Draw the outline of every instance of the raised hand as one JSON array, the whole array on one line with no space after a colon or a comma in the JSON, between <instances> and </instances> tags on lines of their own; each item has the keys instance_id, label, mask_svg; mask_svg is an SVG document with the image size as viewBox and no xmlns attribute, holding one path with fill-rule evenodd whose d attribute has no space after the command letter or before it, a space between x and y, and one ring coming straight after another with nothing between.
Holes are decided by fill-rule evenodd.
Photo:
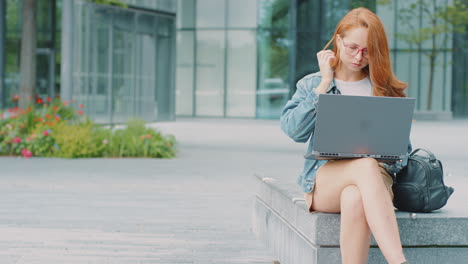
<instances>
[{"instance_id":1,"label":"raised hand","mask_svg":"<svg viewBox=\"0 0 468 264\"><path fill-rule=\"evenodd\" d=\"M317 55L318 63L322 77L322 81L325 82L329 83L333 80L334 76L334 73L332 67L331 69L331 64L336 58L334 52L331 50L323 50L317 53Z\"/></svg>"}]
</instances>

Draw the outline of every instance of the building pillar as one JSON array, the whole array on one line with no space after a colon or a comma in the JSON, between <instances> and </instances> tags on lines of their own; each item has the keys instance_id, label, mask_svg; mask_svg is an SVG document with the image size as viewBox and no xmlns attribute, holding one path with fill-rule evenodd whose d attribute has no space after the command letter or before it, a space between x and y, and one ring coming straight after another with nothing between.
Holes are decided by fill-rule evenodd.
<instances>
[{"instance_id":1,"label":"building pillar","mask_svg":"<svg viewBox=\"0 0 468 264\"><path fill-rule=\"evenodd\" d=\"M63 0L62 5L62 20L61 49L61 81L60 94L61 100L65 101L69 101L72 99L73 83L72 81L73 67L73 26L74 17L73 12L73 0Z\"/></svg>"}]
</instances>

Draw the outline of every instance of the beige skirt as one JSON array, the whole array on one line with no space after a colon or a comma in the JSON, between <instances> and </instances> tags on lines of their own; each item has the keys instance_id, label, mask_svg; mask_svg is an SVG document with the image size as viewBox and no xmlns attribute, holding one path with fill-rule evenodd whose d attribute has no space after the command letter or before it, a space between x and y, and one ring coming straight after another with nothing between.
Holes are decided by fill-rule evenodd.
<instances>
[{"instance_id":1,"label":"beige skirt","mask_svg":"<svg viewBox=\"0 0 468 264\"><path fill-rule=\"evenodd\" d=\"M388 191L391 198L393 200L394 195L392 189L393 180L392 176L388 173L383 164L384 163L378 163L383 180L387 190ZM312 192L306 193L304 195L305 200L311 213L315 212L316 211L312 210L313 196L313 190ZM317 176L321 167L317 170L316 174ZM334 160L331 160L327 162L331 162Z\"/></svg>"}]
</instances>

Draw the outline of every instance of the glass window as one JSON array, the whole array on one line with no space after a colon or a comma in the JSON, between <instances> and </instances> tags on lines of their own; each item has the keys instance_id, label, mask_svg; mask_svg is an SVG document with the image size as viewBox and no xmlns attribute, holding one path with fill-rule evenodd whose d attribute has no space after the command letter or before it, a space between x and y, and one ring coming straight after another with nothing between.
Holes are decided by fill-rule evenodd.
<instances>
[{"instance_id":1,"label":"glass window","mask_svg":"<svg viewBox=\"0 0 468 264\"><path fill-rule=\"evenodd\" d=\"M176 10L176 6L177 2L173 0L157 0L157 9L169 12L175 12ZM155 0L151 0L149 1L153 1Z\"/></svg>"},{"instance_id":2,"label":"glass window","mask_svg":"<svg viewBox=\"0 0 468 264\"><path fill-rule=\"evenodd\" d=\"M227 23L227 27L243 27L256 28L256 21L257 1L247 0L228 0L227 4L228 4L227 12L228 12L227 16L228 20Z\"/></svg>"},{"instance_id":3,"label":"glass window","mask_svg":"<svg viewBox=\"0 0 468 264\"><path fill-rule=\"evenodd\" d=\"M289 73L288 68L288 57L287 30L258 30L258 48L259 78L257 94L257 118L276 119L280 116L281 111L289 96L289 92L288 77Z\"/></svg>"},{"instance_id":4,"label":"glass window","mask_svg":"<svg viewBox=\"0 0 468 264\"><path fill-rule=\"evenodd\" d=\"M53 46L52 39L52 33L53 29L52 20L54 14L51 13L53 6L52 7L53 1L38 1L37 4L36 18L37 36L37 44L38 48L48 47Z\"/></svg>"},{"instance_id":5,"label":"glass window","mask_svg":"<svg viewBox=\"0 0 468 264\"><path fill-rule=\"evenodd\" d=\"M98 47L97 51L99 52L97 56L97 82L96 93L94 96L95 105L94 103L93 106L97 114L108 114L108 103L107 98L109 94L109 70L108 61L109 52L107 51L108 47L108 32L104 31L106 30L102 28L99 30L106 32L103 35L98 35L99 37L97 45Z\"/></svg>"},{"instance_id":6,"label":"glass window","mask_svg":"<svg viewBox=\"0 0 468 264\"><path fill-rule=\"evenodd\" d=\"M151 9L156 9L157 5L157 0L124 0L120 2L130 5L134 5L134 6L146 8Z\"/></svg>"},{"instance_id":7,"label":"glass window","mask_svg":"<svg viewBox=\"0 0 468 264\"><path fill-rule=\"evenodd\" d=\"M85 110L96 122L114 123L125 123L129 118L138 117L148 121L153 121L162 116L159 120L173 119L174 83L174 53L172 49L174 42L174 26L175 18L167 17L161 18L156 14L128 9L122 9L88 3L73 3L76 12L73 20L74 47L72 67L73 73L73 81L72 98L86 106Z\"/></svg>"},{"instance_id":8,"label":"glass window","mask_svg":"<svg viewBox=\"0 0 468 264\"><path fill-rule=\"evenodd\" d=\"M200 116L224 116L224 71L225 63L224 58L225 40L224 31L213 31L197 31L197 42L196 77L196 114Z\"/></svg>"},{"instance_id":9,"label":"glass window","mask_svg":"<svg viewBox=\"0 0 468 264\"><path fill-rule=\"evenodd\" d=\"M257 118L272 119L278 119L281 111L289 96L289 87L288 83L289 75L289 49L292 45L288 35L290 26L289 16L290 4L290 0L259 0L258 17L258 23L259 29L257 34L258 56L258 78L256 102L256 114Z\"/></svg>"},{"instance_id":10,"label":"glass window","mask_svg":"<svg viewBox=\"0 0 468 264\"><path fill-rule=\"evenodd\" d=\"M97 8L94 13L93 24L96 26L91 28L91 33L92 37L90 45L91 58L91 73L93 77L90 84L92 88L91 96L87 97L87 101L80 100L80 103L86 104L86 112L99 120L106 120L109 116L108 106L110 66L109 65L109 47L110 15L103 9Z\"/></svg>"},{"instance_id":11,"label":"glass window","mask_svg":"<svg viewBox=\"0 0 468 264\"><path fill-rule=\"evenodd\" d=\"M12 107L14 104L12 100L13 95L18 93L20 64L19 66L20 59L21 19L21 3L17 0L10 0L5 4L6 8L5 15L5 28L6 32L5 41L5 64L4 89L4 107Z\"/></svg>"},{"instance_id":12,"label":"glass window","mask_svg":"<svg viewBox=\"0 0 468 264\"><path fill-rule=\"evenodd\" d=\"M174 32L168 29L174 28L174 20L169 18L159 17L158 22L158 29L164 28L168 30L158 30L157 39L156 81L156 116L157 120L169 120L173 119L174 113L173 114L174 104L174 65L175 63L173 54L173 50L175 45L174 40Z\"/></svg>"},{"instance_id":13,"label":"glass window","mask_svg":"<svg viewBox=\"0 0 468 264\"><path fill-rule=\"evenodd\" d=\"M468 70L468 50L465 43L468 43L468 32L455 34L454 42L454 46L455 50L452 57L453 59L453 93L450 99L454 100L453 101L453 107L454 115L458 117L468 117L468 76L466 73ZM451 87L448 84L447 87Z\"/></svg>"},{"instance_id":14,"label":"glass window","mask_svg":"<svg viewBox=\"0 0 468 264\"><path fill-rule=\"evenodd\" d=\"M260 0L259 2L258 15L258 19L259 27L266 28L273 28L271 27L287 29L289 26L289 12L290 0Z\"/></svg>"},{"instance_id":15,"label":"glass window","mask_svg":"<svg viewBox=\"0 0 468 264\"><path fill-rule=\"evenodd\" d=\"M177 27L180 28L194 28L195 26L195 4L194 0L178 0L177 15Z\"/></svg>"},{"instance_id":16,"label":"glass window","mask_svg":"<svg viewBox=\"0 0 468 264\"><path fill-rule=\"evenodd\" d=\"M194 45L194 31L179 31L177 34L177 55L176 78L176 115L193 115L193 85Z\"/></svg>"},{"instance_id":17,"label":"glass window","mask_svg":"<svg viewBox=\"0 0 468 264\"><path fill-rule=\"evenodd\" d=\"M318 36L321 36L321 15L320 1L310 0L306 0L298 2L297 11L295 44L295 71L294 76L291 76L292 83L296 83L299 79L308 74L319 70L319 69L316 57L316 53L323 48L328 41L328 39L323 40Z\"/></svg>"},{"instance_id":18,"label":"glass window","mask_svg":"<svg viewBox=\"0 0 468 264\"><path fill-rule=\"evenodd\" d=\"M351 4L349 0L334 0L332 1L323 1L323 8L324 12L323 17L323 29L321 38L325 40L330 40L335 30L338 23L347 12L351 9Z\"/></svg>"},{"instance_id":19,"label":"glass window","mask_svg":"<svg viewBox=\"0 0 468 264\"><path fill-rule=\"evenodd\" d=\"M196 25L198 29L203 27L208 28L225 28L225 10L226 8L224 0L197 0L196 3L197 4L196 9Z\"/></svg>"},{"instance_id":20,"label":"glass window","mask_svg":"<svg viewBox=\"0 0 468 264\"><path fill-rule=\"evenodd\" d=\"M443 107L445 97L444 93L446 93L446 87L449 87L444 84L444 58L443 54L440 54L436 57L434 70L433 75L433 81L431 101L431 108L427 109L428 104L429 106L429 90L430 82L429 84L430 68L430 64L429 60L427 56L423 56L422 64L422 68L423 72L422 76L427 76L424 78L427 82L422 88L423 91L425 91L425 96L422 97L422 100L426 101L426 109L420 109L421 110L430 110L438 112L444 110Z\"/></svg>"},{"instance_id":21,"label":"glass window","mask_svg":"<svg viewBox=\"0 0 468 264\"><path fill-rule=\"evenodd\" d=\"M159 58L156 53L156 49L159 43L157 43L154 30L156 23L156 19L154 15L140 14L137 17L137 30L135 42L136 47L135 66L135 86L132 97L134 103L133 108L136 114L137 115L145 120L150 121L155 120L156 103L155 99L156 79L160 76L156 76L156 63Z\"/></svg>"},{"instance_id":22,"label":"glass window","mask_svg":"<svg viewBox=\"0 0 468 264\"><path fill-rule=\"evenodd\" d=\"M381 20L384 25L386 33L387 38L389 42L389 49L393 49L395 45L394 46L395 38L394 40L395 34L395 30L396 30L394 21L395 19L395 13L393 9L392 5L388 5L384 4L385 5L378 5L377 7L377 11L376 13Z\"/></svg>"},{"instance_id":23,"label":"glass window","mask_svg":"<svg viewBox=\"0 0 468 264\"><path fill-rule=\"evenodd\" d=\"M56 95L60 94L59 88L60 90L61 70L61 57L62 47L61 49L62 41L61 37L62 31L62 1L57 1L56 3L55 18L55 35L56 33L55 40L55 67L54 94Z\"/></svg>"},{"instance_id":24,"label":"glass window","mask_svg":"<svg viewBox=\"0 0 468 264\"><path fill-rule=\"evenodd\" d=\"M125 0L121 2L131 5L133 5L139 7L151 9L156 10L160 10L168 12L175 12L176 10L176 4L177 4L175 0Z\"/></svg>"},{"instance_id":25,"label":"glass window","mask_svg":"<svg viewBox=\"0 0 468 264\"><path fill-rule=\"evenodd\" d=\"M50 54L48 53L41 53L36 55L36 82L35 93L42 97L47 97L48 95L48 88L50 85L49 73L50 67Z\"/></svg>"},{"instance_id":26,"label":"glass window","mask_svg":"<svg viewBox=\"0 0 468 264\"><path fill-rule=\"evenodd\" d=\"M112 71L112 98L113 122L125 122L128 118L134 116L131 98L134 87L135 61L134 62L135 54L135 35L130 31L134 26L134 13L126 12L115 12L113 18L114 26L112 39L113 43L112 58L113 56Z\"/></svg>"},{"instance_id":27,"label":"glass window","mask_svg":"<svg viewBox=\"0 0 468 264\"><path fill-rule=\"evenodd\" d=\"M419 82L418 73L419 69L418 62L418 57L419 53L416 51L411 52L407 52L403 53L397 52L396 61L391 63L399 66L395 68L395 73L398 79L408 83L409 85L405 91L408 96L411 97L417 98ZM389 57L393 59L393 56Z\"/></svg>"},{"instance_id":28,"label":"glass window","mask_svg":"<svg viewBox=\"0 0 468 264\"><path fill-rule=\"evenodd\" d=\"M255 101L256 79L256 31L241 31L233 30L228 32L227 53L227 92L226 105L227 109L226 116L245 117L255 117Z\"/></svg>"},{"instance_id":29,"label":"glass window","mask_svg":"<svg viewBox=\"0 0 468 264\"><path fill-rule=\"evenodd\" d=\"M136 33L149 34L154 34L155 28L155 16L146 14L142 13L144 14L137 14L137 24L135 28L135 30L138 32Z\"/></svg>"}]
</instances>

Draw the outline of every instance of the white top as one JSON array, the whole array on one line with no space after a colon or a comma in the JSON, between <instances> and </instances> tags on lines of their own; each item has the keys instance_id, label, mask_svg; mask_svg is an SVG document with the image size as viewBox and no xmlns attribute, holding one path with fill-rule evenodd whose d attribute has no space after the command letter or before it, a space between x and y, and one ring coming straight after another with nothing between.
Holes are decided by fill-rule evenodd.
<instances>
[{"instance_id":1,"label":"white top","mask_svg":"<svg viewBox=\"0 0 468 264\"><path fill-rule=\"evenodd\" d=\"M334 80L337 87L340 91L342 95L346 95L367 96L372 96L372 87L370 79L367 77L361 80L352 82L335 79Z\"/></svg>"}]
</instances>

